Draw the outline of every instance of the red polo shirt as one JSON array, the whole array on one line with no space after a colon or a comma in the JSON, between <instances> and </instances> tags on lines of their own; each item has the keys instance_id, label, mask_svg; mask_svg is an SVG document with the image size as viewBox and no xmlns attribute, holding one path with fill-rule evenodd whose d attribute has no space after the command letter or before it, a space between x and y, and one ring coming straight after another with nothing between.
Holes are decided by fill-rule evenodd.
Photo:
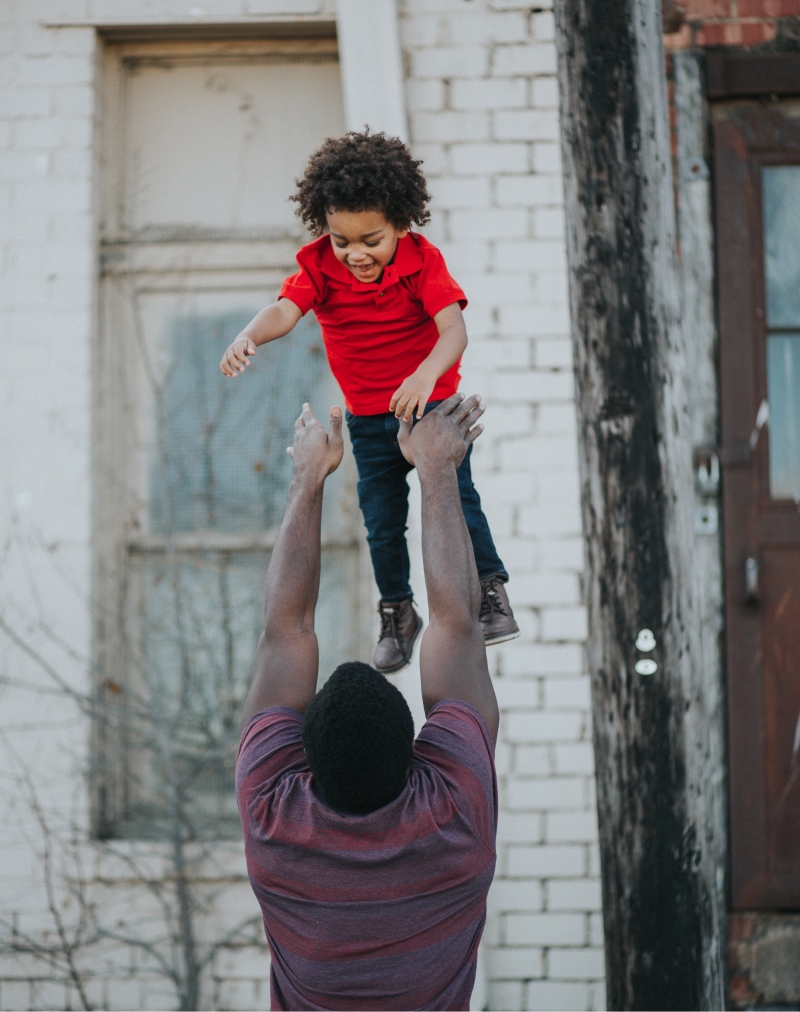
<instances>
[{"instance_id":1,"label":"red polo shirt","mask_svg":"<svg viewBox=\"0 0 800 1012\"><path fill-rule=\"evenodd\" d=\"M464 308L468 303L464 293L450 275L441 252L420 234L411 233L399 240L392 263L385 268L379 283L360 282L335 256L328 234L301 248L296 257L300 270L284 281L279 296L291 300L304 314L313 309L321 327L330 366L343 392L348 410L357 416L388 412L391 398L401 384L429 354L440 337L433 316L456 301ZM458 390L460 360L439 378L430 400L446 399Z\"/></svg>"}]
</instances>

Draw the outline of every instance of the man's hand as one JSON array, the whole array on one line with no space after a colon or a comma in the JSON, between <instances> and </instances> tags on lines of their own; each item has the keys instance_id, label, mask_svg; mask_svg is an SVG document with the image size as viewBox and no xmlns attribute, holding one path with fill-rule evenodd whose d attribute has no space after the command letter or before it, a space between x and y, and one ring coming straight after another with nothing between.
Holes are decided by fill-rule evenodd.
<instances>
[{"instance_id":1,"label":"man's hand","mask_svg":"<svg viewBox=\"0 0 800 1012\"><path fill-rule=\"evenodd\" d=\"M437 470L449 463L458 469L469 447L483 431L483 425L476 423L485 410L481 397L476 394L466 399L460 393L452 396L426 415L424 419L414 426L405 419L401 420L398 438L401 450L406 459L419 470L432 466Z\"/></svg>"},{"instance_id":2,"label":"man's hand","mask_svg":"<svg viewBox=\"0 0 800 1012\"><path fill-rule=\"evenodd\" d=\"M239 335L230 345L221 359L220 368L224 375L234 378L250 364L248 356L255 356L257 349L256 345L251 338Z\"/></svg>"},{"instance_id":3,"label":"man's hand","mask_svg":"<svg viewBox=\"0 0 800 1012\"><path fill-rule=\"evenodd\" d=\"M417 418L422 419L426 406L436 384L438 377L429 371L421 367L403 381L397 391L393 394L390 404L390 410L397 417L409 422L413 419L414 409L417 408Z\"/></svg>"},{"instance_id":4,"label":"man's hand","mask_svg":"<svg viewBox=\"0 0 800 1012\"><path fill-rule=\"evenodd\" d=\"M293 458L295 476L299 478L309 478L321 481L338 468L343 456L342 419L341 409L336 406L331 408L329 418L329 430L328 434L315 416L309 404L305 402L301 416L296 420L294 443L292 447L287 448L287 453Z\"/></svg>"},{"instance_id":5,"label":"man's hand","mask_svg":"<svg viewBox=\"0 0 800 1012\"><path fill-rule=\"evenodd\" d=\"M447 699L463 700L476 708L485 718L491 734L496 739L499 718L497 703L487 664L485 643L480 621L481 593L471 539L465 522L456 472L470 446L484 428L476 422L485 411L480 397L457 394L441 404L414 427L404 421L400 423L399 442L406 459L418 469L422 498L422 552L429 607L429 624L423 636L420 651L420 671L422 695L426 715L437 702Z\"/></svg>"}]
</instances>

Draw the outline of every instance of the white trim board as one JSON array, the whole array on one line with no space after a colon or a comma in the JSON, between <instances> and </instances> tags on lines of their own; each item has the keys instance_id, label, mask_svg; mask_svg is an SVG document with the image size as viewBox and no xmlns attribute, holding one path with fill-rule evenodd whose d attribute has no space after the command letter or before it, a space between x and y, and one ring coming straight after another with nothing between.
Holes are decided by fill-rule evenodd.
<instances>
[{"instance_id":1,"label":"white trim board","mask_svg":"<svg viewBox=\"0 0 800 1012\"><path fill-rule=\"evenodd\" d=\"M384 131L407 142L408 135L404 89L404 80L395 0L337 0L337 27L346 123L349 130L362 131L366 124L373 131Z\"/></svg>"}]
</instances>

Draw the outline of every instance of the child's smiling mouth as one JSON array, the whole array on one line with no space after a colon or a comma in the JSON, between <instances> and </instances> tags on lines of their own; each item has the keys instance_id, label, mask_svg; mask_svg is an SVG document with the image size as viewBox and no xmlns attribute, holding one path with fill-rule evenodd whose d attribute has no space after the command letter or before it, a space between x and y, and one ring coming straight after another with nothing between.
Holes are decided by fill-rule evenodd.
<instances>
[{"instance_id":1,"label":"child's smiling mouth","mask_svg":"<svg viewBox=\"0 0 800 1012\"><path fill-rule=\"evenodd\" d=\"M368 264L364 264L350 265L352 270L359 275L369 275L380 266L377 263L373 262Z\"/></svg>"}]
</instances>

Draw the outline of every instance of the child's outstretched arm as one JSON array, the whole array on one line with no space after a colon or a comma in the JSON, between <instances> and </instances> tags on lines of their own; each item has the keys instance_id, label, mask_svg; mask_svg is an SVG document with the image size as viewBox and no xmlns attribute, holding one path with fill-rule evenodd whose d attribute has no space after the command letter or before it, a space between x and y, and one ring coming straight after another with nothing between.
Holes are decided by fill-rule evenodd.
<instances>
[{"instance_id":1,"label":"child's outstretched arm","mask_svg":"<svg viewBox=\"0 0 800 1012\"><path fill-rule=\"evenodd\" d=\"M220 368L224 375L234 378L249 365L249 356L255 355L258 346L283 337L292 330L302 316L301 310L290 299L282 298L275 303L263 308L232 342L221 359Z\"/></svg>"},{"instance_id":2,"label":"child's outstretched arm","mask_svg":"<svg viewBox=\"0 0 800 1012\"><path fill-rule=\"evenodd\" d=\"M390 409L397 417L411 422L416 407L417 418L422 418L427 403L439 378L459 360L467 345L467 335L460 305L456 302L444 308L433 317L439 332L439 338L428 356L412 374L406 378L391 399Z\"/></svg>"}]
</instances>

